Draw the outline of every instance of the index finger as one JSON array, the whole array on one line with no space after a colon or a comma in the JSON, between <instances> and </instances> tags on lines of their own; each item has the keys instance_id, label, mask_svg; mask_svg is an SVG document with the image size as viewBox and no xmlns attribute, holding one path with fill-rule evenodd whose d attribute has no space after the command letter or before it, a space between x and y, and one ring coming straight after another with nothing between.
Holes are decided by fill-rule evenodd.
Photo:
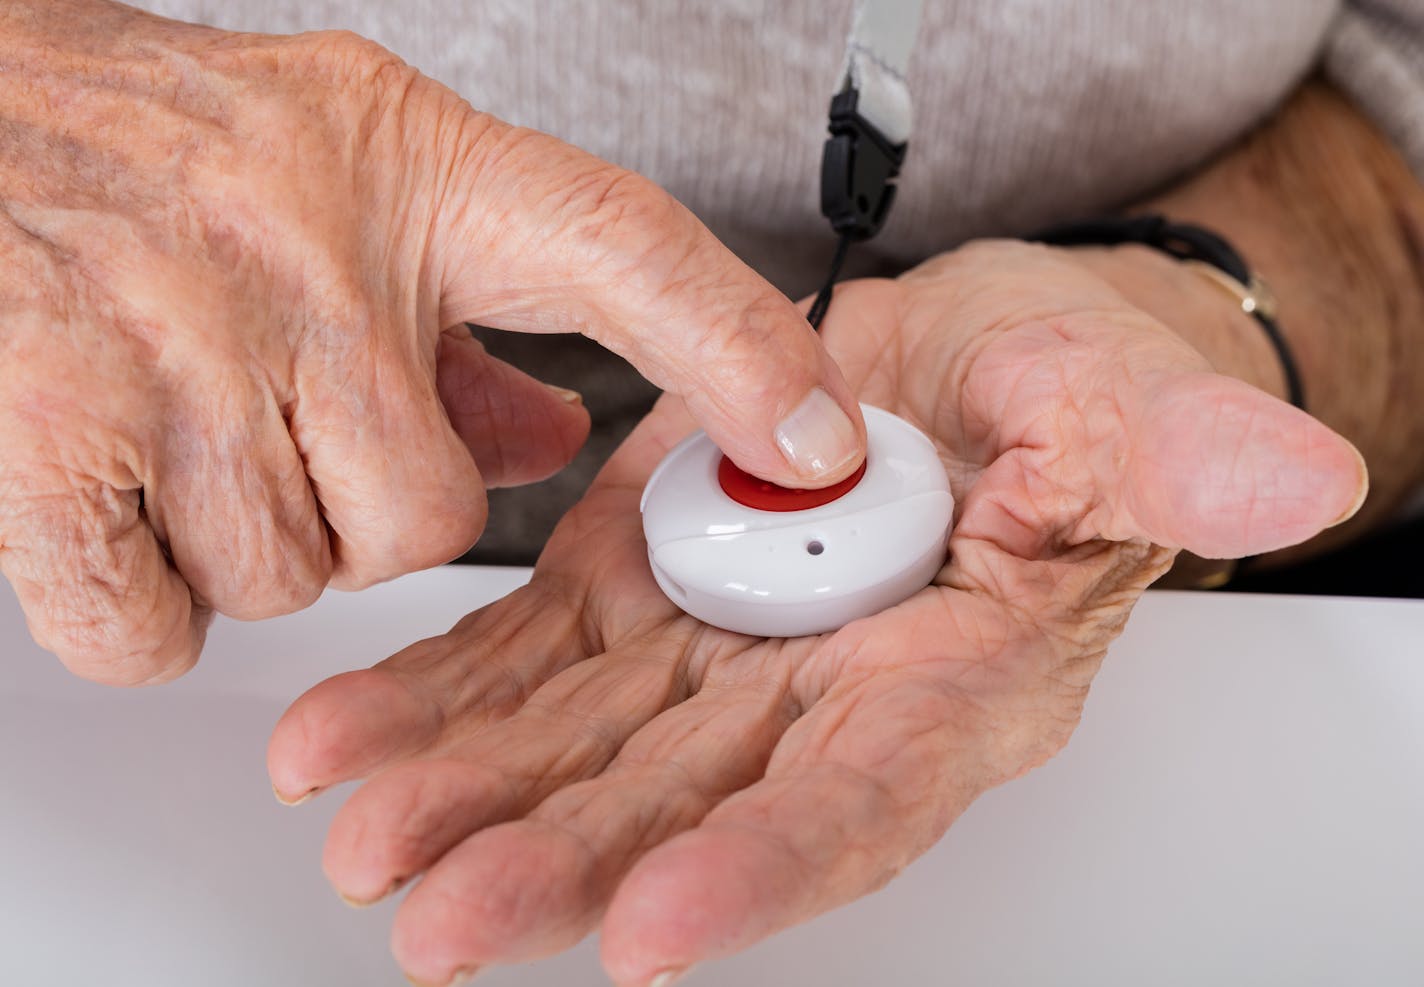
<instances>
[{"instance_id":1,"label":"index finger","mask_svg":"<svg viewBox=\"0 0 1424 987\"><path fill-rule=\"evenodd\" d=\"M768 480L794 487L824 486L856 470L865 453L865 427L852 392L809 324L791 301L744 264L687 209L654 183L541 133L511 127L470 112L465 149L437 220L443 322L469 321L524 332L582 332L626 358L653 383L684 398L695 419L739 466Z\"/></svg>"}]
</instances>

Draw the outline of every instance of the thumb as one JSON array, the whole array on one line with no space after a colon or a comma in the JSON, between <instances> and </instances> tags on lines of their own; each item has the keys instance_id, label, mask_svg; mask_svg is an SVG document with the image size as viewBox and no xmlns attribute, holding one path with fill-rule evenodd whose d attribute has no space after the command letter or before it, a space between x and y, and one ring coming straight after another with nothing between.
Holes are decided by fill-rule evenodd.
<instances>
[{"instance_id":1,"label":"thumb","mask_svg":"<svg viewBox=\"0 0 1424 987\"><path fill-rule=\"evenodd\" d=\"M1129 434L1125 468L1120 476L1115 514L1133 535L1209 558L1232 558L1268 552L1301 542L1355 514L1369 489L1364 459L1349 442L1304 412L1234 378L1201 372L1174 376L1145 395L1135 430Z\"/></svg>"},{"instance_id":2,"label":"thumb","mask_svg":"<svg viewBox=\"0 0 1424 987\"><path fill-rule=\"evenodd\" d=\"M654 384L682 397L695 418L739 466L773 482L796 487L824 486L851 474L865 455L865 426L853 394L811 328L792 302L740 261L671 195L651 182L543 134L515 128L472 113L436 219L434 270L441 276L441 324L469 321L502 329L529 332L580 332L622 356Z\"/></svg>"}]
</instances>

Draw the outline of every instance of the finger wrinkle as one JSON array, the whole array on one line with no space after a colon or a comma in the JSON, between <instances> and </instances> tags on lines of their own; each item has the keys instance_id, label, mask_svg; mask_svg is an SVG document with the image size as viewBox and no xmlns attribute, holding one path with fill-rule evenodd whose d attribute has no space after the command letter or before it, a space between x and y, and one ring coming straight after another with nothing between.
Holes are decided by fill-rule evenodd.
<instances>
[{"instance_id":1,"label":"finger wrinkle","mask_svg":"<svg viewBox=\"0 0 1424 987\"><path fill-rule=\"evenodd\" d=\"M890 812L877 797L863 798L868 790L857 782L848 793L845 780L860 781L845 774L828 784L816 781L817 797L803 778L797 782L799 809L816 821L794 830L769 807L757 812L730 801L724 805L736 805L736 819L723 818L720 808L707 817L712 833L764 846L771 853L759 857L756 875L747 875L751 893L760 900L749 909L760 921L772 917L776 924L768 933L885 886L906 864L885 851L894 841L886 825ZM824 805L836 805L836 812L824 812Z\"/></svg>"},{"instance_id":2,"label":"finger wrinkle","mask_svg":"<svg viewBox=\"0 0 1424 987\"><path fill-rule=\"evenodd\" d=\"M711 690L729 690L743 686L751 686L775 694L784 694L795 700L790 688L801 664L815 653L815 644L820 640L758 639L729 633L698 622L690 623L683 617L679 622L688 624L690 632L681 645L690 693L701 693Z\"/></svg>"},{"instance_id":3,"label":"finger wrinkle","mask_svg":"<svg viewBox=\"0 0 1424 987\"><path fill-rule=\"evenodd\" d=\"M643 772L671 772L683 778L700 796L714 802L719 797L746 787L761 779L776 744L796 720L788 694L770 695L754 686L742 686L727 691L701 692L632 736L601 776L613 783L624 778L638 778ZM746 716L749 705L753 715Z\"/></svg>"},{"instance_id":4,"label":"finger wrinkle","mask_svg":"<svg viewBox=\"0 0 1424 987\"><path fill-rule=\"evenodd\" d=\"M423 916L428 924L433 918L442 937L440 952L457 954L460 964L531 959L522 940L531 916L542 916L546 921L557 917L566 923L561 895L565 892L561 883L540 879L541 862L526 851L482 854L477 861L459 859L460 870L435 870L403 907L398 927L408 924L407 913ZM541 938L557 935L559 930L544 929ZM554 852L545 844L545 854Z\"/></svg>"},{"instance_id":5,"label":"finger wrinkle","mask_svg":"<svg viewBox=\"0 0 1424 987\"><path fill-rule=\"evenodd\" d=\"M374 895L397 879L407 880L427 868L472 832L509 818L521 811L519 781L498 767L442 756L438 759L409 762L385 770L363 786L341 810L333 823L324 855L326 871L333 883L358 897Z\"/></svg>"},{"instance_id":6,"label":"finger wrinkle","mask_svg":"<svg viewBox=\"0 0 1424 987\"><path fill-rule=\"evenodd\" d=\"M526 585L504 600L463 618L449 634L414 645L380 665L398 676L411 688L442 708L444 740L456 743L483 728L489 718L521 707L551 676L584 659L586 652L569 640L563 626L571 617L559 621L557 607L541 586ZM542 641L553 641L559 644L531 649L521 641L534 628Z\"/></svg>"},{"instance_id":7,"label":"finger wrinkle","mask_svg":"<svg viewBox=\"0 0 1424 987\"><path fill-rule=\"evenodd\" d=\"M598 654L607 650L601 631L601 623L592 617L593 607L589 604L596 582L582 578L557 566L547 565L537 566L529 584L542 594L549 606L557 609L561 624L577 631L581 654L588 655ZM549 620L546 613L542 619Z\"/></svg>"},{"instance_id":8,"label":"finger wrinkle","mask_svg":"<svg viewBox=\"0 0 1424 987\"><path fill-rule=\"evenodd\" d=\"M461 793L455 803L470 812L477 828L499 822L523 810L521 790L531 779L519 777L495 765L459 761L460 772L453 775L429 773L413 765L411 775L417 783L406 792L406 811L387 814L400 821L393 833L386 837L396 844L398 858L414 866L428 866L432 855L442 853L469 828L470 816L463 820L451 817L431 826L436 818L450 815L450 789L458 785Z\"/></svg>"}]
</instances>

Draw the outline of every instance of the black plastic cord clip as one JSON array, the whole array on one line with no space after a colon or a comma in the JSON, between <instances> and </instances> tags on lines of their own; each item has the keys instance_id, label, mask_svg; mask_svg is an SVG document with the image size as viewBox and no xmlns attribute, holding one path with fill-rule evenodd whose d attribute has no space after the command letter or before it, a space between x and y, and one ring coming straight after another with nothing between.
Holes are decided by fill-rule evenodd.
<instances>
[{"instance_id":1,"label":"black plastic cord clip","mask_svg":"<svg viewBox=\"0 0 1424 987\"><path fill-rule=\"evenodd\" d=\"M896 187L892 182L898 175L906 153L906 143L894 145L872 124L857 112L858 91L848 85L831 100L829 119L830 138L824 144L821 174L821 210L838 234L855 241L870 239L883 226L895 197Z\"/></svg>"}]
</instances>

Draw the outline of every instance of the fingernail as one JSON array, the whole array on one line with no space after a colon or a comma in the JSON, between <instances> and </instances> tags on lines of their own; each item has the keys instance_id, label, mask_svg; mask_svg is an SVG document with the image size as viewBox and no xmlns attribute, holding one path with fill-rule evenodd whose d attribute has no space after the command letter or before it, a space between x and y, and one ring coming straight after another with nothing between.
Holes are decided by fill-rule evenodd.
<instances>
[{"instance_id":1,"label":"fingernail","mask_svg":"<svg viewBox=\"0 0 1424 987\"><path fill-rule=\"evenodd\" d=\"M364 900L349 896L339 891L337 893L342 902L353 909L363 909L370 906L374 901L379 899Z\"/></svg>"},{"instance_id":2,"label":"fingernail","mask_svg":"<svg viewBox=\"0 0 1424 987\"><path fill-rule=\"evenodd\" d=\"M398 891L406 882L404 878L397 878L384 891L372 898L362 899L349 896L338 890L337 894L345 904L356 909L363 909L378 903Z\"/></svg>"},{"instance_id":3,"label":"fingernail","mask_svg":"<svg viewBox=\"0 0 1424 987\"><path fill-rule=\"evenodd\" d=\"M811 479L818 478L834 471L856 458L860 453L855 429L847 415L825 390L817 387L775 428L775 439L785 458L801 476Z\"/></svg>"},{"instance_id":4,"label":"fingernail","mask_svg":"<svg viewBox=\"0 0 1424 987\"><path fill-rule=\"evenodd\" d=\"M681 978L687 972L686 969L675 968L662 971L654 976L650 982L648 987L669 987Z\"/></svg>"},{"instance_id":5,"label":"fingernail","mask_svg":"<svg viewBox=\"0 0 1424 987\"><path fill-rule=\"evenodd\" d=\"M1328 527L1333 527L1343 523L1353 517L1363 505L1369 493L1369 478L1367 466L1361 454L1351 446L1359 461L1359 474L1361 478L1358 490L1354 499L1350 506L1334 521Z\"/></svg>"},{"instance_id":6,"label":"fingernail","mask_svg":"<svg viewBox=\"0 0 1424 987\"><path fill-rule=\"evenodd\" d=\"M459 970L448 980L441 984L420 980L407 974L405 979L414 987L458 987L471 981L478 972L478 967L470 967Z\"/></svg>"},{"instance_id":7,"label":"fingernail","mask_svg":"<svg viewBox=\"0 0 1424 987\"><path fill-rule=\"evenodd\" d=\"M303 804L321 792L323 788L315 787L294 799L290 799L282 793L273 785L272 790L275 797L280 803L286 806L295 806Z\"/></svg>"},{"instance_id":8,"label":"fingernail","mask_svg":"<svg viewBox=\"0 0 1424 987\"><path fill-rule=\"evenodd\" d=\"M563 401L570 404L580 403L583 399L582 395L579 391L564 388L549 384L545 384L546 387Z\"/></svg>"}]
</instances>

